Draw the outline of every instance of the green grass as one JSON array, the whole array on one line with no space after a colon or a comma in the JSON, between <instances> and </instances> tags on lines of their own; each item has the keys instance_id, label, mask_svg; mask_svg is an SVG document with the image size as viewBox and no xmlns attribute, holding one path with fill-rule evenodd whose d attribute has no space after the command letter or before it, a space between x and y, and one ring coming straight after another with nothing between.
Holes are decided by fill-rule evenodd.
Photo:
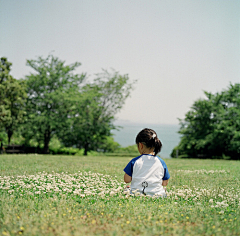
<instances>
[{"instance_id":1,"label":"green grass","mask_svg":"<svg viewBox=\"0 0 240 236\"><path fill-rule=\"evenodd\" d=\"M123 169L132 157L117 157L103 156L93 157L34 155L0 155L0 235L240 235L240 170L240 161L210 160L165 159L171 178L167 187L168 197L158 199L125 195L120 188L126 186L123 182ZM59 186L60 190L46 188L55 185ZM83 191L83 184L86 186ZM73 191L82 191L78 193Z\"/></svg>"}]
</instances>

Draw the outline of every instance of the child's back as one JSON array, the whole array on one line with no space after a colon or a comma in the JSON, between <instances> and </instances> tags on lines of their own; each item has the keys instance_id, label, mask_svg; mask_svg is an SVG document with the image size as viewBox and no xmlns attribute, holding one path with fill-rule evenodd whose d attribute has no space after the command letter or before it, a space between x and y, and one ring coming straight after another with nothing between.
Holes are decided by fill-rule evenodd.
<instances>
[{"instance_id":1,"label":"child's back","mask_svg":"<svg viewBox=\"0 0 240 236\"><path fill-rule=\"evenodd\" d=\"M156 195L160 195L165 196L165 191L162 185L166 186L170 177L167 167L164 161L159 157L155 155L159 152L161 148L161 142L157 137L155 131L148 129L143 129L138 135L136 139L136 143L138 144L138 149L141 155L137 157L132 159L124 169L125 174L124 179L126 183L131 182L131 191L137 190L142 193L151 196Z\"/></svg>"}]
</instances>

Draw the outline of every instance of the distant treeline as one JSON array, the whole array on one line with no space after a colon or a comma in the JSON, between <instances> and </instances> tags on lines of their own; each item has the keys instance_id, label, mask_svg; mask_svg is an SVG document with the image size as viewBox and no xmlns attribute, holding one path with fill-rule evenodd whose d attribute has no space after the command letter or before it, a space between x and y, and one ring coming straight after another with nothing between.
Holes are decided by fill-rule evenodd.
<instances>
[{"instance_id":1,"label":"distant treeline","mask_svg":"<svg viewBox=\"0 0 240 236\"><path fill-rule=\"evenodd\" d=\"M206 98L195 101L189 112L187 112L184 119L180 121L181 127L179 132L182 136L179 145L175 147L171 155L172 157L193 158L231 159L240 159L240 84L231 84L227 89L215 94L205 92Z\"/></svg>"},{"instance_id":2,"label":"distant treeline","mask_svg":"<svg viewBox=\"0 0 240 236\"><path fill-rule=\"evenodd\" d=\"M21 79L16 79L10 75L11 63L3 56L0 62L0 144L10 144L13 139L15 144L24 145L25 150L34 150L39 153L86 155L89 151L93 152L112 153L116 155L128 155L125 153L138 153L134 146L123 149L112 137L111 130L119 128L114 125L115 115L123 106L133 88L134 81L130 82L128 75L121 75L115 71L108 72L104 70L93 79L88 79L86 73L79 74L73 73L81 64L77 62L69 65L50 54L47 58L39 57L35 60L27 60L27 66L31 67L33 72ZM215 94L205 92L206 98L195 101L190 110L180 122L181 127L179 132L182 136L179 144L172 152L171 157L188 158L209 158L240 159L240 84L231 84L227 89Z\"/></svg>"},{"instance_id":3,"label":"distant treeline","mask_svg":"<svg viewBox=\"0 0 240 236\"><path fill-rule=\"evenodd\" d=\"M33 72L21 79L15 79L10 74L12 63L2 56L0 64L0 141L10 144L13 137L15 143L22 144L26 147L33 147L39 152L46 153L50 152L49 145L52 145L51 152L62 152L60 150L68 147L83 150L83 154L87 155L88 151L114 152L120 145L113 140L110 130L118 128L113 123L116 114L123 106L133 87L134 81L130 82L128 75L121 75L115 71L108 72L104 70L93 79L88 79L86 73L79 74L73 73L81 64L77 62L66 66L65 62L50 54L47 58L39 57L35 60L27 60L27 66L31 67Z\"/></svg>"}]
</instances>

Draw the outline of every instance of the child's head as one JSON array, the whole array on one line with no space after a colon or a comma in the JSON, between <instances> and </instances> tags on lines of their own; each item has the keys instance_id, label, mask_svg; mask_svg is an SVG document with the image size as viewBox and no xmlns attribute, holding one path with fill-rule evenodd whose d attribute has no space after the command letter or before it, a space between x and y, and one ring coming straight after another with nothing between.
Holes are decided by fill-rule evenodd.
<instances>
[{"instance_id":1,"label":"child's head","mask_svg":"<svg viewBox=\"0 0 240 236\"><path fill-rule=\"evenodd\" d=\"M160 140L159 140L155 131L151 129L146 128L139 132L136 138L136 144L142 143L144 145L148 148L154 148L154 152L156 156L161 150L162 144Z\"/></svg>"}]
</instances>

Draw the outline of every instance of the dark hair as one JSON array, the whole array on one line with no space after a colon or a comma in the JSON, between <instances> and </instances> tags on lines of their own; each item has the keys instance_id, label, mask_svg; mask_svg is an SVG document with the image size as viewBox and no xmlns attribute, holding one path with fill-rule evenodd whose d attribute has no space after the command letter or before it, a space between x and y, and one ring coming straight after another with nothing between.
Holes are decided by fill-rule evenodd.
<instances>
[{"instance_id":1,"label":"dark hair","mask_svg":"<svg viewBox=\"0 0 240 236\"><path fill-rule=\"evenodd\" d=\"M155 157L161 150L162 144L160 140L159 140L155 131L151 129L147 128L146 128L139 132L136 138L136 144L142 143L147 146L146 147L150 148L154 148Z\"/></svg>"}]
</instances>

